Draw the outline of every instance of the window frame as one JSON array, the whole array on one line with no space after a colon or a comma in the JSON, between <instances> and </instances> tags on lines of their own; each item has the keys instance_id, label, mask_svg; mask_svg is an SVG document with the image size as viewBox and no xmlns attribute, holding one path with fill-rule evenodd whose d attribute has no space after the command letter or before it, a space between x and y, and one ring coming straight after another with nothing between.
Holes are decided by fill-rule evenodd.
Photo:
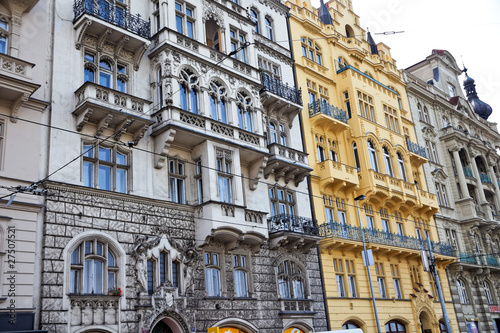
<instances>
[{"instance_id":1,"label":"window frame","mask_svg":"<svg viewBox=\"0 0 500 333\"><path fill-rule=\"evenodd\" d=\"M223 123L228 124L229 121L228 116L228 105L227 89L225 85L221 82L217 80L212 80L209 85L210 87L208 94L209 94L210 106L210 112L211 118L215 120Z\"/></svg>"},{"instance_id":2,"label":"window frame","mask_svg":"<svg viewBox=\"0 0 500 333\"><path fill-rule=\"evenodd\" d=\"M129 70L129 66L123 62L117 61L110 56L86 49L84 52L83 62L84 60L84 83L89 82L96 84L109 89L115 90L122 93L128 93L129 82L129 78L128 74ZM109 85L105 85L100 81L104 74L109 77ZM104 67L103 63L107 63L109 65L109 69ZM92 73L92 77L90 80L87 73Z\"/></svg>"},{"instance_id":3,"label":"window frame","mask_svg":"<svg viewBox=\"0 0 500 333\"><path fill-rule=\"evenodd\" d=\"M367 145L368 149L370 163L371 169L372 169L376 172L379 172L378 165L376 149L372 139L368 139L367 141Z\"/></svg>"},{"instance_id":4,"label":"window frame","mask_svg":"<svg viewBox=\"0 0 500 333\"><path fill-rule=\"evenodd\" d=\"M179 72L179 85L180 107L182 110L194 113L195 114L199 114L200 106L200 97L199 76L188 68L182 68Z\"/></svg>"},{"instance_id":5,"label":"window frame","mask_svg":"<svg viewBox=\"0 0 500 333\"><path fill-rule=\"evenodd\" d=\"M216 152L216 163L218 191L218 195L220 202L231 204L234 202L232 185L233 181L232 168L232 152L227 150L217 149Z\"/></svg>"},{"instance_id":6,"label":"window frame","mask_svg":"<svg viewBox=\"0 0 500 333\"><path fill-rule=\"evenodd\" d=\"M302 300L307 299L308 293L307 283L306 276L302 267L294 260L289 259L285 259L278 264L276 268L278 293L280 299L285 300ZM296 283L297 280L299 284Z\"/></svg>"},{"instance_id":7,"label":"window frame","mask_svg":"<svg viewBox=\"0 0 500 333\"><path fill-rule=\"evenodd\" d=\"M231 49L230 52L235 52L231 56L236 59L244 63L248 63L249 61L247 53L247 48L243 47L247 42L247 34L239 29L234 27L229 28L230 45ZM240 51L236 52L237 49L240 49Z\"/></svg>"},{"instance_id":8,"label":"window frame","mask_svg":"<svg viewBox=\"0 0 500 333\"><path fill-rule=\"evenodd\" d=\"M266 36L269 40L273 41L275 40L274 35L274 23L272 19L268 16L266 14L264 21L265 22Z\"/></svg>"},{"instance_id":9,"label":"window frame","mask_svg":"<svg viewBox=\"0 0 500 333\"><path fill-rule=\"evenodd\" d=\"M249 9L250 19L255 25L253 31L258 34L260 34L260 25L259 27L260 21L260 14L258 10L256 8L252 7Z\"/></svg>"},{"instance_id":10,"label":"window frame","mask_svg":"<svg viewBox=\"0 0 500 333\"><path fill-rule=\"evenodd\" d=\"M295 206L296 202L295 197L295 192L286 187L284 187L277 185L273 185L268 187L269 198L270 204L270 211L272 216L287 216L291 217L295 216ZM282 195L279 194L282 193Z\"/></svg>"},{"instance_id":11,"label":"window frame","mask_svg":"<svg viewBox=\"0 0 500 333\"><path fill-rule=\"evenodd\" d=\"M205 283L205 290L208 297L222 297L223 292L222 281L224 281L222 274L223 272L221 262L224 262L223 254L218 252L212 251L204 251L203 255L204 257ZM215 275L212 273L216 273ZM211 273L211 275L208 274Z\"/></svg>"},{"instance_id":12,"label":"window frame","mask_svg":"<svg viewBox=\"0 0 500 333\"><path fill-rule=\"evenodd\" d=\"M249 280L250 274L250 270L248 266L249 261L247 255L235 253L232 254L233 273L234 291L235 297L240 298L246 298L250 297L250 285ZM242 284L238 284L237 281L243 282L242 280L245 282ZM243 290L243 295L239 294L242 292ZM242 286L245 289L241 290Z\"/></svg>"},{"instance_id":13,"label":"window frame","mask_svg":"<svg viewBox=\"0 0 500 333\"><path fill-rule=\"evenodd\" d=\"M181 204L186 204L186 180L187 178L185 170L185 162L181 161L177 159L169 159L168 162L169 192L170 200L173 202Z\"/></svg>"},{"instance_id":14,"label":"window frame","mask_svg":"<svg viewBox=\"0 0 500 333\"><path fill-rule=\"evenodd\" d=\"M0 49L0 53L8 55L10 53L9 50L10 33L9 31L10 25L9 20L8 20L4 17L0 17L0 44L5 49ZM3 21L6 24L2 24Z\"/></svg>"},{"instance_id":15,"label":"window frame","mask_svg":"<svg viewBox=\"0 0 500 333\"><path fill-rule=\"evenodd\" d=\"M195 7L188 3L180 0L176 0L174 5L175 13L175 31L187 37L192 39L196 39L196 32L195 25L196 27ZM189 10L193 14L191 15L187 14ZM188 23L192 24L189 27Z\"/></svg>"}]
</instances>

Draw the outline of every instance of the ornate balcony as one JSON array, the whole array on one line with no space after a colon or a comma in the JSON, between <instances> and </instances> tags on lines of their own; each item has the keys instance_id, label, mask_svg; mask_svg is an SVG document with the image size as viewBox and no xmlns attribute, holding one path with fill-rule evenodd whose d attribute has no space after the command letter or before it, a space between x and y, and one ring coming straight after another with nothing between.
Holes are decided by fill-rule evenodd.
<instances>
[{"instance_id":1,"label":"ornate balcony","mask_svg":"<svg viewBox=\"0 0 500 333\"><path fill-rule=\"evenodd\" d=\"M276 181L278 181L282 176L287 183L291 180L293 180L296 186L307 176L312 169L308 165L307 153L284 146L277 143L274 143L268 146L271 155L264 170L264 175L266 179L273 173Z\"/></svg>"},{"instance_id":2,"label":"ornate balcony","mask_svg":"<svg viewBox=\"0 0 500 333\"><path fill-rule=\"evenodd\" d=\"M356 168L342 163L330 160L326 160L319 163L317 174L320 178L320 187L322 190L328 187L335 193L342 188L346 192L350 190L359 186L359 182L357 170Z\"/></svg>"},{"instance_id":3,"label":"ornate balcony","mask_svg":"<svg viewBox=\"0 0 500 333\"><path fill-rule=\"evenodd\" d=\"M302 108L302 100L301 91L292 86L286 85L280 80L272 77L266 73L262 72L261 71L260 76L263 87L260 93L263 101L263 105L267 112L277 112L279 117L285 117L288 121L290 125L293 121L294 117L299 113Z\"/></svg>"},{"instance_id":4,"label":"ornate balcony","mask_svg":"<svg viewBox=\"0 0 500 333\"><path fill-rule=\"evenodd\" d=\"M491 255L486 255L485 257L487 265L490 266L499 267L499 264L497 258Z\"/></svg>"},{"instance_id":5,"label":"ornate balcony","mask_svg":"<svg viewBox=\"0 0 500 333\"><path fill-rule=\"evenodd\" d=\"M459 258L458 258L460 263L474 264L477 265L478 263L475 255L470 253L464 252L460 252L459 254Z\"/></svg>"},{"instance_id":6,"label":"ornate balcony","mask_svg":"<svg viewBox=\"0 0 500 333\"><path fill-rule=\"evenodd\" d=\"M417 166L419 166L427 162L425 147L420 146L416 143L410 141L409 138L404 138L406 139L407 149L409 150L412 163L416 165Z\"/></svg>"},{"instance_id":7,"label":"ornate balcony","mask_svg":"<svg viewBox=\"0 0 500 333\"><path fill-rule=\"evenodd\" d=\"M317 245L320 239L316 222L309 218L300 217L286 214L279 214L268 219L269 238L271 243L271 248L281 247L285 247L289 249L296 248L302 250L305 254L309 251L311 247Z\"/></svg>"},{"instance_id":8,"label":"ornate balcony","mask_svg":"<svg viewBox=\"0 0 500 333\"><path fill-rule=\"evenodd\" d=\"M105 129L109 128L117 131L131 120L135 121L125 130L132 135L136 143L141 139L149 127L153 123L145 113L150 102L144 99L124 93L90 82L86 82L79 88L75 91L76 99L76 105L73 114L76 118L76 127L77 131L81 131L84 125L89 124L95 126L95 135L100 136ZM117 137L126 131L122 131Z\"/></svg>"},{"instance_id":9,"label":"ornate balcony","mask_svg":"<svg viewBox=\"0 0 500 333\"><path fill-rule=\"evenodd\" d=\"M97 49L101 48L107 43L114 45L114 49L115 56L119 54L123 48L131 49L134 53L134 66L137 70L141 58L147 48L150 37L150 22L141 19L140 15L133 15L128 12L128 7L117 5L113 2L109 2L105 0L75 0L73 8L74 10L74 27L76 31L76 48L80 49L84 42L84 38L88 36L97 40Z\"/></svg>"},{"instance_id":10,"label":"ornate balcony","mask_svg":"<svg viewBox=\"0 0 500 333\"><path fill-rule=\"evenodd\" d=\"M92 325L105 325L110 328L117 330L119 321L120 309L120 296L96 295L70 295L71 305L71 321L72 331L76 331L80 327L84 328L84 327Z\"/></svg>"},{"instance_id":11,"label":"ornate balcony","mask_svg":"<svg viewBox=\"0 0 500 333\"><path fill-rule=\"evenodd\" d=\"M331 131L336 135L340 133L349 128L347 121L347 112L341 109L329 104L324 101L316 101L316 102L308 104L309 114L311 125L316 128L321 128L324 132Z\"/></svg>"},{"instance_id":12,"label":"ornate balcony","mask_svg":"<svg viewBox=\"0 0 500 333\"><path fill-rule=\"evenodd\" d=\"M427 250L427 242L417 238L374 229L362 228L333 222L329 222L321 225L319 228L319 233L321 237L328 238L338 238L362 242L362 233L363 233L366 244L372 243L379 244L420 251L423 246ZM431 241L433 252L439 254L450 257L454 256L452 246L445 244Z\"/></svg>"}]
</instances>

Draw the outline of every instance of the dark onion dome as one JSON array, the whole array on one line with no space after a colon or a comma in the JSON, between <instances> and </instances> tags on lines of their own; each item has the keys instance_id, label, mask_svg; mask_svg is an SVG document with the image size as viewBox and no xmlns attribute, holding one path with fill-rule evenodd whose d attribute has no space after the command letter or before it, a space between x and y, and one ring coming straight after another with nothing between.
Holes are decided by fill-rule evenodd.
<instances>
[{"instance_id":1,"label":"dark onion dome","mask_svg":"<svg viewBox=\"0 0 500 333\"><path fill-rule=\"evenodd\" d=\"M490 115L491 115L492 111L492 107L488 104L484 102L479 99L475 87L475 82L472 78L467 75L467 70L465 67L463 71L465 73L466 77L463 83L465 91L466 91L467 99L471 105L475 113L479 115L482 119L487 120Z\"/></svg>"}]
</instances>

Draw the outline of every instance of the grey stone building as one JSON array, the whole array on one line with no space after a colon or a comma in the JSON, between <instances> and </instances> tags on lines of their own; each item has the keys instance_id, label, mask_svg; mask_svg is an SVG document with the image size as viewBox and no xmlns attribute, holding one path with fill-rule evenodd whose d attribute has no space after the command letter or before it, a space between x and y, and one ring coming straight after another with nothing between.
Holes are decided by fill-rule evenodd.
<instances>
[{"instance_id":1,"label":"grey stone building","mask_svg":"<svg viewBox=\"0 0 500 333\"><path fill-rule=\"evenodd\" d=\"M296 88L287 25L288 8L278 1L154 1L148 2L89 0L57 1L51 3L55 30L52 43L54 58L52 86L49 168L51 175L44 185L53 195L47 197L43 244L43 262L40 328L52 332L205 332L211 327L224 328L224 332L309 332L326 330L327 325L317 249L318 229L311 212L306 178L310 170L302 145L298 114L302 108L301 93Z\"/></svg>"},{"instance_id":2,"label":"grey stone building","mask_svg":"<svg viewBox=\"0 0 500 333\"><path fill-rule=\"evenodd\" d=\"M500 146L500 136L495 123L486 121L491 112L491 107L478 99L473 79L466 74L463 83L467 96L463 95L459 78L462 72L452 55L444 50L433 50L432 54L422 61L406 69L407 92L419 142L426 150L429 161L424 167L428 188L439 198L440 212L434 215L441 241L446 242L454 247L458 260L447 267L447 276L453 297L444 301L453 302L459 326L460 332L473 332L474 327L480 332L496 332L500 329L499 296L500 277L499 256L500 251L499 214L500 205L499 176L499 156L496 151Z\"/></svg>"}]
</instances>

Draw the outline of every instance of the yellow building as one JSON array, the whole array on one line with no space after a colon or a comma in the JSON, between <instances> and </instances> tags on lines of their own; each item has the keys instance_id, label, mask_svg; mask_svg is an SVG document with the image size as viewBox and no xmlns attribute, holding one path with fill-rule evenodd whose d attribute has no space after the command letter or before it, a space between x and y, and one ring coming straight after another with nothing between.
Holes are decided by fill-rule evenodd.
<instances>
[{"instance_id":1,"label":"yellow building","mask_svg":"<svg viewBox=\"0 0 500 333\"><path fill-rule=\"evenodd\" d=\"M457 326L444 268L454 260L451 247L439 243L433 216L438 210L437 198L427 191L422 166L426 162L425 149L416 144L416 138L401 73L397 68L389 47L381 43L376 45L362 28L349 0L332 0L327 5L333 24L318 17L318 9L312 7L310 0L286 1L291 13L290 21L298 84L302 88L304 107L302 114L305 142L311 168L311 188L315 213L323 238L320 245L330 329L360 327L366 332L377 332L367 272L361 254L363 247L359 222L362 226L367 248L372 250L375 263L370 269L381 332L446 332L438 294L431 274L424 271L420 254L421 243L429 236L431 240L452 329ZM366 199L358 201L360 216L358 220L355 198L363 194Z\"/></svg>"}]
</instances>

